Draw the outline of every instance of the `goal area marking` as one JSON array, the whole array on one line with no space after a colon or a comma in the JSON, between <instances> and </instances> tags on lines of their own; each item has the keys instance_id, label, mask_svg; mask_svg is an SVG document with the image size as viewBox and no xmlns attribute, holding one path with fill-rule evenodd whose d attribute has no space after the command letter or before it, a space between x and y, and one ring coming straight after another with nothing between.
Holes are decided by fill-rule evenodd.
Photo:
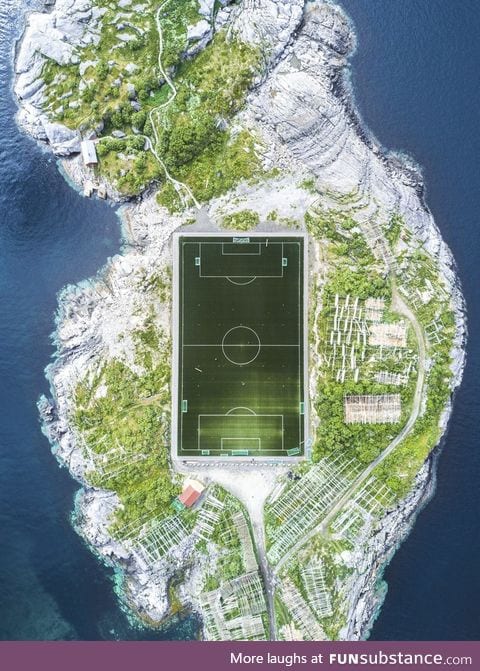
<instances>
[{"instance_id":1,"label":"goal area marking","mask_svg":"<svg viewBox=\"0 0 480 671\"><path fill-rule=\"evenodd\" d=\"M284 451L284 414L251 414L253 412L229 414L230 412L223 414L219 413L199 414L197 422L198 426L197 450L201 452L206 449L229 449L223 446L227 441L249 443L255 442L260 451L262 444L262 436L257 434L267 433L271 435L279 434L281 438L281 446L279 450ZM202 445L202 432L208 434L209 445ZM217 441L219 446L212 446L211 441ZM242 431L242 435L238 435L238 431Z\"/></svg>"},{"instance_id":2,"label":"goal area marking","mask_svg":"<svg viewBox=\"0 0 480 671\"><path fill-rule=\"evenodd\" d=\"M237 279L271 279L284 277L284 271L288 264L284 252L284 242L274 241L266 242L246 243L203 241L199 244L199 255L195 260L195 265L199 268L199 278L225 278L231 281ZM269 273L262 272L266 256L272 269ZM223 257L228 257L229 269L222 268L222 264L220 260ZM215 264L214 247L219 247L218 260ZM253 248L257 250L253 252L244 250ZM273 271L274 265L278 268L277 272ZM289 244L299 244L297 241ZM257 260L258 264L254 265Z\"/></svg>"}]
</instances>

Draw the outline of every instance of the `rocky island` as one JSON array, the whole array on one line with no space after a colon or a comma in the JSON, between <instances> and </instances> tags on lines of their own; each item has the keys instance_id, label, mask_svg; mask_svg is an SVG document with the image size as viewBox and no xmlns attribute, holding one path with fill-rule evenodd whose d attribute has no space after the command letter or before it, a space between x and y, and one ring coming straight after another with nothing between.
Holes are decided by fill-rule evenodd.
<instances>
[{"instance_id":1,"label":"rocky island","mask_svg":"<svg viewBox=\"0 0 480 671\"><path fill-rule=\"evenodd\" d=\"M366 637L384 596L381 571L410 530L417 512L434 491L436 453L447 425L454 391L460 382L464 363L465 315L454 262L426 204L421 174L410 159L387 152L363 125L355 108L347 74L355 39L354 27L339 6L320 0L58 0L47 12L30 14L16 54L16 93L19 102L18 123L61 158L61 168L77 189L119 202L125 249L94 277L62 291L55 324L56 357L46 370L52 396L38 401L44 429L57 459L81 485L75 504L73 523L92 550L119 573L118 596L141 623L158 627L175 608L188 607L200 615L206 640L356 640ZM300 460L181 459L173 446L172 411L172 346L175 340L172 269L177 232L238 237L303 234L308 248L307 289L308 426Z\"/></svg>"}]
</instances>

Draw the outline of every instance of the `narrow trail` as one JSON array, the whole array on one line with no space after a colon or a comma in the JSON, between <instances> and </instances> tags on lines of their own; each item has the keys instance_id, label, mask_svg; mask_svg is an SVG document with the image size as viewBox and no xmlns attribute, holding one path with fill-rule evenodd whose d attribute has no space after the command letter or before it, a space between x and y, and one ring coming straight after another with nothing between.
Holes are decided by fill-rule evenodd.
<instances>
[{"instance_id":1,"label":"narrow trail","mask_svg":"<svg viewBox=\"0 0 480 671\"><path fill-rule=\"evenodd\" d=\"M188 199L190 199L199 211L201 207L188 185L172 177L164 162L160 157L155 147L159 142L159 135L157 127L159 122L158 116L161 111L167 109L173 102L177 95L177 90L172 80L163 66L162 59L164 45L163 32L160 19L160 15L162 11L172 0L165 0L159 7L155 15L155 23L159 39L158 64L158 68L161 75L170 89L171 94L167 101L150 110L148 116L154 135L154 143L149 136L142 134L137 134L126 137L139 137L144 139L146 148L152 154L163 170L167 181L171 183L182 200L183 206L188 207ZM99 140L110 139L118 139L111 135L104 136Z\"/></svg>"},{"instance_id":2,"label":"narrow trail","mask_svg":"<svg viewBox=\"0 0 480 671\"><path fill-rule=\"evenodd\" d=\"M425 373L426 346L423 331L415 315L400 296L396 287L396 280L392 277L392 307L400 314L407 318L412 325L417 339L419 356L418 363L418 373L411 413L403 428L375 460L369 464L365 470L354 480L349 488L328 512L321 522L296 543L291 549L280 561L276 567L276 572L280 571L283 566L310 538L319 533L325 534L329 524L335 516L348 501L357 488L370 476L373 470L389 456L392 452L407 436L412 430L421 410Z\"/></svg>"},{"instance_id":3,"label":"narrow trail","mask_svg":"<svg viewBox=\"0 0 480 671\"><path fill-rule=\"evenodd\" d=\"M390 253L387 242L383 239L381 243L391 285L392 295L392 309L409 321L414 331L418 348L418 372L411 412L407 421L401 430L375 460L369 464L353 482L345 493L330 509L320 523L299 540L295 544L282 558L273 569L269 567L269 572L278 574L286 563L313 537L318 534L326 534L328 526L335 516L349 500L357 489L368 479L374 469L388 457L393 451L411 432L420 414L425 380L426 344L424 332L416 316L404 299L400 296L396 282L396 273L395 262ZM272 626L275 626L275 620L270 620ZM275 584L273 580L273 588Z\"/></svg>"},{"instance_id":4,"label":"narrow trail","mask_svg":"<svg viewBox=\"0 0 480 671\"><path fill-rule=\"evenodd\" d=\"M167 85L169 86L172 94L166 102L149 111L149 120L153 130L155 141L155 146L152 144L151 140L148 136L144 136L146 140L148 148L161 166L167 179L174 187L180 196L183 189L192 201L197 209L200 209L200 205L194 196L188 185L172 177L163 161L158 154L155 147L159 142L159 137L156 123L158 123L158 116L159 112L169 107L173 102L177 95L177 90L174 83L163 66L162 59L164 45L163 38L163 32L160 19L160 15L165 6L173 0L166 0L158 7L155 17L155 22L159 39L158 68ZM185 199L182 197L183 202L186 205ZM157 117L156 122L154 119L155 115Z\"/></svg>"}]
</instances>

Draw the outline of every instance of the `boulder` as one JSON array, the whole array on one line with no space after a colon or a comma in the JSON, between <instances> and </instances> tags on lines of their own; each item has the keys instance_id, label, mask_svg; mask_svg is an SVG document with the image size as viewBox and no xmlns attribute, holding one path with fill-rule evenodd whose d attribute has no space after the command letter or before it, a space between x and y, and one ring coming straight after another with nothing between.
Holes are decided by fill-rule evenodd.
<instances>
[{"instance_id":1,"label":"boulder","mask_svg":"<svg viewBox=\"0 0 480 671\"><path fill-rule=\"evenodd\" d=\"M187 34L187 39L190 41L198 41L203 39L211 33L211 27L209 23L204 18L197 23L188 27Z\"/></svg>"},{"instance_id":2,"label":"boulder","mask_svg":"<svg viewBox=\"0 0 480 671\"><path fill-rule=\"evenodd\" d=\"M133 74L138 70L138 66L134 63L130 62L125 66L125 71L129 74Z\"/></svg>"},{"instance_id":3,"label":"boulder","mask_svg":"<svg viewBox=\"0 0 480 671\"><path fill-rule=\"evenodd\" d=\"M59 123L44 121L43 125L46 137L55 154L62 156L66 156L71 154L80 152L80 143L81 139L79 133L70 129Z\"/></svg>"},{"instance_id":4,"label":"boulder","mask_svg":"<svg viewBox=\"0 0 480 671\"><path fill-rule=\"evenodd\" d=\"M205 17L205 18L209 18L212 14L214 6L215 0L199 0L199 14Z\"/></svg>"}]
</instances>

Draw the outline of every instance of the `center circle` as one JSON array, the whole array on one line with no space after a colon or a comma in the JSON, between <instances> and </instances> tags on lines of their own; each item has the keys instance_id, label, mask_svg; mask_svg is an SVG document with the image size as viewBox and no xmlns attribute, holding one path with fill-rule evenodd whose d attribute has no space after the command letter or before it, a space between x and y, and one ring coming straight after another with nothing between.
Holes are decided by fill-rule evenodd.
<instances>
[{"instance_id":1,"label":"center circle","mask_svg":"<svg viewBox=\"0 0 480 671\"><path fill-rule=\"evenodd\" d=\"M257 357L260 351L261 347L260 339L255 331L249 327L243 326L237 326L228 330L225 334L222 340L222 351L226 359L231 363L235 365L243 366L253 362Z\"/></svg>"}]
</instances>

